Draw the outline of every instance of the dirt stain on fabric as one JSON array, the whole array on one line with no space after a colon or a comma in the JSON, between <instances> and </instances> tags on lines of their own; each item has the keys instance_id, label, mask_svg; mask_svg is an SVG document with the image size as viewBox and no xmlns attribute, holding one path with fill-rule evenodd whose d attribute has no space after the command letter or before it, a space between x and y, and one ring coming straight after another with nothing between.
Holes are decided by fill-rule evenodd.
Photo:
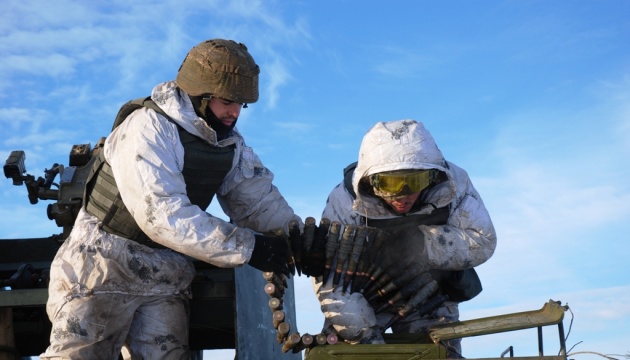
<instances>
[{"instance_id":1,"label":"dirt stain on fabric","mask_svg":"<svg viewBox=\"0 0 630 360\"><path fill-rule=\"evenodd\" d=\"M133 257L128 261L127 265L129 269L145 283L148 283L152 278L152 272L150 268L142 263L138 257Z\"/></svg>"},{"instance_id":2,"label":"dirt stain on fabric","mask_svg":"<svg viewBox=\"0 0 630 360\"><path fill-rule=\"evenodd\" d=\"M156 219L154 215L155 209L150 196L146 196L145 198L145 202L147 205L145 212L145 214L147 222L153 224L153 223Z\"/></svg>"},{"instance_id":3,"label":"dirt stain on fabric","mask_svg":"<svg viewBox=\"0 0 630 360\"><path fill-rule=\"evenodd\" d=\"M413 124L414 123L410 121L405 121L400 124L402 125L392 131L391 130L392 138L397 140L409 133L409 125Z\"/></svg>"},{"instance_id":4,"label":"dirt stain on fabric","mask_svg":"<svg viewBox=\"0 0 630 360\"><path fill-rule=\"evenodd\" d=\"M168 349L167 344L170 343L178 343L178 342L177 338L173 335L171 334L167 334L169 335L162 335L154 337L154 342L158 345L160 345L160 349L163 351L167 351Z\"/></svg>"},{"instance_id":5,"label":"dirt stain on fabric","mask_svg":"<svg viewBox=\"0 0 630 360\"><path fill-rule=\"evenodd\" d=\"M54 331L55 337L60 338L67 338L71 334L82 336L88 336L87 330L81 327L79 319L76 317L68 317L65 329L55 329Z\"/></svg>"}]
</instances>

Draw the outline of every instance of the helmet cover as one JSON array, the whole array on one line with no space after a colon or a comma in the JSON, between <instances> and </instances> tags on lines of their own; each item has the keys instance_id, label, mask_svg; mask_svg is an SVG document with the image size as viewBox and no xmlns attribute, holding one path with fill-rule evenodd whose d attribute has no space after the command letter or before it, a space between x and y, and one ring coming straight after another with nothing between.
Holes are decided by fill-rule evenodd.
<instances>
[{"instance_id":1,"label":"helmet cover","mask_svg":"<svg viewBox=\"0 0 630 360\"><path fill-rule=\"evenodd\" d=\"M258 89L258 75L260 71L258 66L244 44L232 40L212 39L201 43L191 49L181 65L176 78L176 84L190 96L199 96L209 94L216 97L239 103L253 103L257 101L259 96Z\"/></svg>"}]
</instances>

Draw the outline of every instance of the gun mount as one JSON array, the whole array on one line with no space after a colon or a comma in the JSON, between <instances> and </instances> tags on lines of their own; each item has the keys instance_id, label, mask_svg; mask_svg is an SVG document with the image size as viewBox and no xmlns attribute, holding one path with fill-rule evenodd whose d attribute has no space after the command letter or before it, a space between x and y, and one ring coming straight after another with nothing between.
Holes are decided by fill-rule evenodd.
<instances>
[{"instance_id":1,"label":"gun mount","mask_svg":"<svg viewBox=\"0 0 630 360\"><path fill-rule=\"evenodd\" d=\"M65 239L69 234L82 204L85 185L94 160L102 149L105 138L101 138L93 149L90 144L74 145L70 151L69 160L69 166L65 167L55 162L50 169L44 169L44 177L36 177L26 173L25 163L26 153L21 150L12 151L5 163L3 169L6 178L11 178L15 186L26 185L29 202L36 205L39 200L53 200L57 201L47 206L47 215L50 220L54 220L57 226L62 228L61 240ZM59 183L54 181L59 174Z\"/></svg>"}]
</instances>

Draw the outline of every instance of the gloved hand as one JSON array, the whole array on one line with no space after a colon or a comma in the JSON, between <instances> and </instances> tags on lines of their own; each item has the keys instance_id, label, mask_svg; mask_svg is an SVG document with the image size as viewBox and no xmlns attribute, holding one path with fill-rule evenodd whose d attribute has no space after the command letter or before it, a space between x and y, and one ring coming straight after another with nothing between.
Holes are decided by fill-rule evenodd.
<instances>
[{"instance_id":1,"label":"gloved hand","mask_svg":"<svg viewBox=\"0 0 630 360\"><path fill-rule=\"evenodd\" d=\"M364 338L367 342L373 342L373 335L369 328L374 328L377 324L377 320L372 308L361 294L357 293L350 294L342 292L341 289L334 290L328 287L326 288L321 287L317 294L326 323L332 325L337 332L346 342L353 343L357 343L362 342Z\"/></svg>"},{"instance_id":2,"label":"gloved hand","mask_svg":"<svg viewBox=\"0 0 630 360\"><path fill-rule=\"evenodd\" d=\"M444 293L448 295L453 301L461 302L469 300L478 295L482 290L482 285L478 276L474 268L470 268L465 270L445 272L449 276L440 283L440 287Z\"/></svg>"},{"instance_id":3,"label":"gloved hand","mask_svg":"<svg viewBox=\"0 0 630 360\"><path fill-rule=\"evenodd\" d=\"M286 276L290 276L291 273L288 264L288 259L290 255L289 243L285 239L278 237L271 237L260 235L255 235L255 242L251 257L249 261L249 265L263 271L267 271L285 274Z\"/></svg>"}]
</instances>

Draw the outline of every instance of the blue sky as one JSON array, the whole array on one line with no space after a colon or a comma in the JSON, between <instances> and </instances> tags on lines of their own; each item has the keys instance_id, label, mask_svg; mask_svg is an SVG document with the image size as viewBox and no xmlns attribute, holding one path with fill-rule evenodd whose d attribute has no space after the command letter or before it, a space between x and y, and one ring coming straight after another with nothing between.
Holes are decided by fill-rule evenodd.
<instances>
[{"instance_id":1,"label":"blue sky","mask_svg":"<svg viewBox=\"0 0 630 360\"><path fill-rule=\"evenodd\" d=\"M356 159L362 136L374 122L410 118L424 122L447 158L467 170L489 209L499 237L495 255L478 269L485 288L480 296L461 306L462 319L538 309L551 298L570 305L564 328L573 320L567 344L573 351L623 355L630 354L630 266L628 261L630 222L630 2L623 0L577 1L331 1L93 1L89 2L4 0L0 19L0 157L4 162L11 150L25 150L27 172L39 176L55 162L66 164L72 144L92 143L108 133L119 106L130 99L148 95L155 84L172 79L189 48L206 39L220 37L244 42L260 66L260 101L243 111L237 127L276 176L276 184L299 215L319 218L329 192L340 180L343 167ZM29 205L25 188L16 188L8 180L0 181L0 238L42 237L59 231L46 217L46 203ZM466 357L497 356L511 344L519 355L536 355L536 332L520 332L463 340ZM296 278L299 332L319 332L322 318L306 277ZM545 347L553 354L557 340L555 331ZM575 354L574 359L600 358L591 354ZM228 352L220 352L214 358L233 358ZM209 211L221 217L221 210L213 205Z\"/></svg>"}]
</instances>

